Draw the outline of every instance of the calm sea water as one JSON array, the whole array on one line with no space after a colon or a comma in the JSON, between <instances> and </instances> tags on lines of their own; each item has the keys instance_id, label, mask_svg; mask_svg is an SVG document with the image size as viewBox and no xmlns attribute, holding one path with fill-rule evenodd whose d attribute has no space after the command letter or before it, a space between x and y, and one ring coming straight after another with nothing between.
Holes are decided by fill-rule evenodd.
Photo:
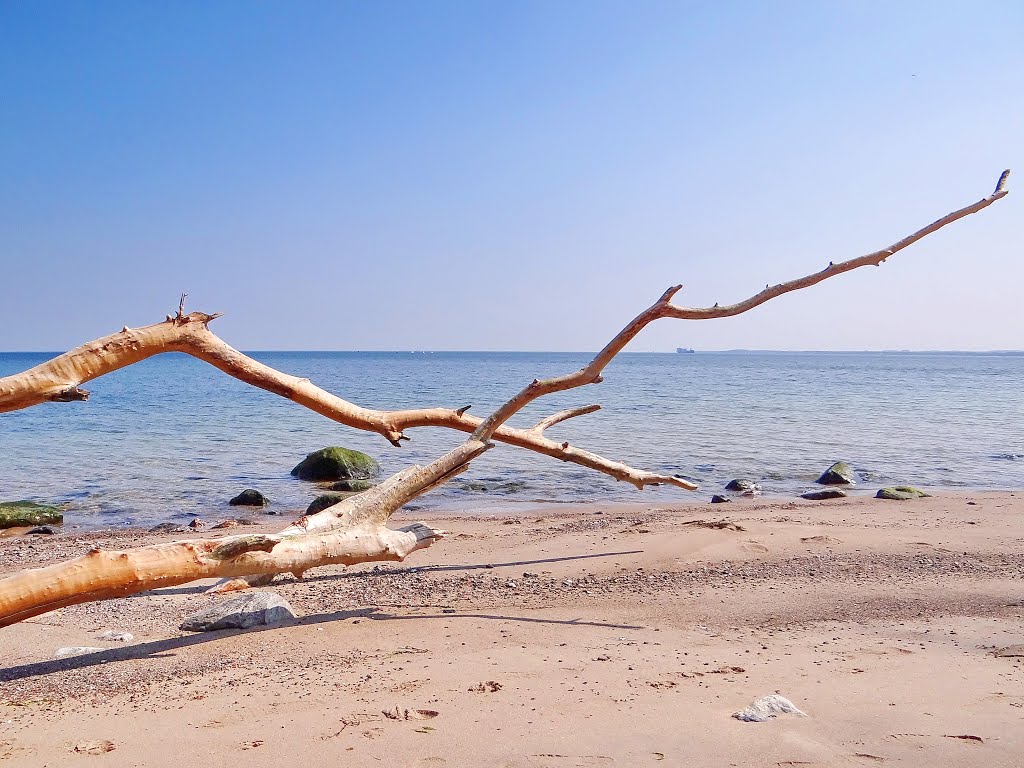
<instances>
[{"instance_id":1,"label":"calm sea water","mask_svg":"<svg viewBox=\"0 0 1024 768\"><path fill-rule=\"evenodd\" d=\"M1024 488L1024 442L1021 401L1024 355L845 353L699 353L695 354L623 354L608 368L604 383L537 402L514 422L525 426L558 409L599 401L605 410L561 424L548 434L645 469L681 474L702 484L698 495L671 488L650 488L642 492L579 467L501 445L480 458L467 474L417 502L427 508L471 508L538 502L577 502L600 499L646 501L705 499L734 476L761 479L766 493L786 495L803 491L832 460L845 459L865 475L864 488L899 482L938 488ZM259 488L283 511L304 508L317 492L316 486L290 478L289 470L311 450L340 444L375 455L387 473L432 459L461 440L462 434L436 429L411 430L412 442L397 450L380 437L340 426L285 400L247 386L186 355L162 355L87 384L93 395L88 403L47 404L0 416L0 499L30 498L48 502L70 502L67 523L91 528L229 515L227 500L245 487ZM589 359L589 355L550 353L266 353L252 355L275 368L308 378L324 388L361 405L384 408L470 404L482 416L534 377L574 371ZM0 353L0 376L21 371L50 357L44 354Z\"/></svg>"}]
</instances>

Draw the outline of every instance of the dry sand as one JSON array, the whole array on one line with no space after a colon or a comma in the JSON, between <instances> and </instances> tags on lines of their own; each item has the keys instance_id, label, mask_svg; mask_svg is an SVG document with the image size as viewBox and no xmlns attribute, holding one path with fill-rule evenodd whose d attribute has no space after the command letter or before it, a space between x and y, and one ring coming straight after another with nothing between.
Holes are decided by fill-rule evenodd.
<instances>
[{"instance_id":1,"label":"dry sand","mask_svg":"<svg viewBox=\"0 0 1024 768\"><path fill-rule=\"evenodd\" d=\"M427 519L451 532L450 538L398 565L323 570L300 582L285 577L273 586L304 617L294 625L245 632L181 633L179 620L213 601L194 585L57 611L0 631L0 763L22 766L551 766L1024 766L1024 658L996 652L1024 641L1024 493L955 494L900 503L860 498L821 503L756 500L709 506L627 505L547 508L513 518L459 516ZM80 554L93 545L116 548L169 538L136 532L0 539L0 564L7 571ZM766 723L741 723L730 714L773 692L790 699L809 716L782 715ZM102 651L55 661L56 648L76 645L104 647ZM126 644L95 639L105 629L131 631L136 639ZM697 520L735 523L724 527L692 525Z\"/></svg>"}]
</instances>

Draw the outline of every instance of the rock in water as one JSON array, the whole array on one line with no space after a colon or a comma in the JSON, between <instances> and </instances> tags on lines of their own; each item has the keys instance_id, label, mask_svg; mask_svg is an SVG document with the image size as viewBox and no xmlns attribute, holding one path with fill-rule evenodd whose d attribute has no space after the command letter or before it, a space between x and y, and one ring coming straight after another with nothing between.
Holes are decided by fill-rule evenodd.
<instances>
[{"instance_id":1,"label":"rock in water","mask_svg":"<svg viewBox=\"0 0 1024 768\"><path fill-rule=\"evenodd\" d=\"M839 498L843 498L847 496L846 492L841 489L835 488L824 489L806 492L801 494L801 498L812 500L823 500Z\"/></svg>"},{"instance_id":2,"label":"rock in water","mask_svg":"<svg viewBox=\"0 0 1024 768\"><path fill-rule=\"evenodd\" d=\"M37 526L51 524L63 524L63 516L58 507L23 500L22 501L0 502L0 529L5 528L27 526Z\"/></svg>"},{"instance_id":3,"label":"rock in water","mask_svg":"<svg viewBox=\"0 0 1024 768\"><path fill-rule=\"evenodd\" d=\"M311 453L291 471L292 475L304 480L319 481L334 481L346 479L366 479L374 477L379 474L380 468L377 462L366 454L341 447L329 447Z\"/></svg>"},{"instance_id":4,"label":"rock in water","mask_svg":"<svg viewBox=\"0 0 1024 768\"><path fill-rule=\"evenodd\" d=\"M350 496L352 494L334 493L327 493L319 496L314 499L307 508L305 514L310 515L315 514L336 504Z\"/></svg>"},{"instance_id":5,"label":"rock in water","mask_svg":"<svg viewBox=\"0 0 1024 768\"><path fill-rule=\"evenodd\" d=\"M270 504L270 500L259 491L251 488L243 491L229 501L229 505L238 506L257 506L261 507Z\"/></svg>"},{"instance_id":6,"label":"rock in water","mask_svg":"<svg viewBox=\"0 0 1024 768\"><path fill-rule=\"evenodd\" d=\"M855 484L856 477L852 468L846 462L840 461L835 463L824 472L815 482L824 485L850 485Z\"/></svg>"},{"instance_id":7,"label":"rock in water","mask_svg":"<svg viewBox=\"0 0 1024 768\"><path fill-rule=\"evenodd\" d=\"M916 488L909 486L897 486L880 489L876 494L876 498L891 500L909 500L922 497L928 497L928 494Z\"/></svg>"},{"instance_id":8,"label":"rock in water","mask_svg":"<svg viewBox=\"0 0 1024 768\"><path fill-rule=\"evenodd\" d=\"M258 626L280 624L295 618L296 614L289 604L278 594L271 592L253 592L224 600L205 610L188 617L180 626L181 630L198 632L237 628L242 629Z\"/></svg>"},{"instance_id":9,"label":"rock in water","mask_svg":"<svg viewBox=\"0 0 1024 768\"><path fill-rule=\"evenodd\" d=\"M725 486L725 490L738 492L761 491L762 489L760 485L754 481L747 479L733 479Z\"/></svg>"},{"instance_id":10,"label":"rock in water","mask_svg":"<svg viewBox=\"0 0 1024 768\"><path fill-rule=\"evenodd\" d=\"M711 497L711 503L725 503L732 502L730 498L717 494L716 494Z\"/></svg>"},{"instance_id":11,"label":"rock in water","mask_svg":"<svg viewBox=\"0 0 1024 768\"><path fill-rule=\"evenodd\" d=\"M351 479L347 480L341 480L333 483L328 490L340 492L361 492L371 488L374 484L367 480L359 479Z\"/></svg>"},{"instance_id":12,"label":"rock in water","mask_svg":"<svg viewBox=\"0 0 1024 768\"><path fill-rule=\"evenodd\" d=\"M806 713L802 712L790 700L778 695L769 695L756 700L751 706L734 713L733 717L745 722L764 722L774 717L778 714L788 713L806 717Z\"/></svg>"}]
</instances>

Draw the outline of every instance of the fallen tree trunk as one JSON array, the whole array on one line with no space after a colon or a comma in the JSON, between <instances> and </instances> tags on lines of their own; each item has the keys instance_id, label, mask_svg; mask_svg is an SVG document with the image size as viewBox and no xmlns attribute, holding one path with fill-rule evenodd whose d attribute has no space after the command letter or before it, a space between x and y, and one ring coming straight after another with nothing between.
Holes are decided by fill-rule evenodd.
<instances>
[{"instance_id":1,"label":"fallen tree trunk","mask_svg":"<svg viewBox=\"0 0 1024 768\"><path fill-rule=\"evenodd\" d=\"M488 449L489 444L472 438L426 466L404 469L358 499L354 497L314 515L304 517L278 534L233 536L167 543L124 551L103 551L97 548L77 559L37 569L28 569L0 580L0 627L59 608L86 602L114 598L207 578L226 578L291 573L298 579L310 568L334 564L347 565L376 561L397 561L443 537L444 533L419 522L396 530L385 527L392 513L404 504L464 471L472 460Z\"/></svg>"},{"instance_id":2,"label":"fallen tree trunk","mask_svg":"<svg viewBox=\"0 0 1024 768\"><path fill-rule=\"evenodd\" d=\"M310 568L328 565L350 565L371 561L402 561L412 552L426 547L442 537L445 532L417 523L395 530L381 526L363 525L340 532L288 538L270 535L256 535L176 542L122 551L102 551L96 548L80 558L37 569L30 569L0 580L0 626L7 626L58 608L93 601L115 598L212 577L230 578L258 574L293 573L297 578Z\"/></svg>"},{"instance_id":3,"label":"fallen tree trunk","mask_svg":"<svg viewBox=\"0 0 1024 768\"><path fill-rule=\"evenodd\" d=\"M0 627L61 607L120 596L209 577L248 577L290 572L299 577L311 567L402 559L415 550L428 546L444 534L419 523L396 530L385 527L389 517L402 505L459 475L497 439L588 466L639 485L662 481L693 489L687 481L644 473L585 452L571 452L568 443L557 444L543 437L544 430L569 418L595 411L596 405L554 413L527 430L510 430L504 424L524 407L542 396L601 381L603 368L649 323L660 318L704 319L738 314L785 293L803 288L861 266L878 265L889 256L943 226L987 206L1006 195L1007 172L1003 173L992 196L952 213L886 249L827 267L821 272L768 288L740 304L699 310L676 307L671 301L681 287L672 287L617 334L586 367L574 373L545 380L534 380L485 419L467 418L465 410L427 409L389 412L364 410L294 377L273 370L231 349L206 328L213 315L179 313L164 323L98 340L16 376L0 379L0 411L27 407L40 402L86 399L78 384L163 351L182 351L199 357L241 380L288 397L341 422L384 434L397 446L404 426L448 426L473 433L464 443L428 465L401 471L376 487L314 515L303 517L278 534L241 536L176 542L119 552L94 550L75 560L37 569L29 569L0 580ZM547 442L559 447L549 452Z\"/></svg>"}]
</instances>

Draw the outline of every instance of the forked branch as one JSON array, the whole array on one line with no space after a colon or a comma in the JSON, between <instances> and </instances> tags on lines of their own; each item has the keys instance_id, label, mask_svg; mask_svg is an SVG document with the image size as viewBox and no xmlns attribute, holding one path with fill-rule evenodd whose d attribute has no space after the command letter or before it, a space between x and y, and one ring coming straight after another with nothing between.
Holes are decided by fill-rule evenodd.
<instances>
[{"instance_id":1,"label":"forked branch","mask_svg":"<svg viewBox=\"0 0 1024 768\"><path fill-rule=\"evenodd\" d=\"M209 330L208 323L220 315L197 312L184 314L184 294L176 315L168 315L165 322L138 329L125 328L120 332L91 342L20 374L0 379L0 414L50 401L62 402L88 399L88 392L79 385L108 373L163 352L182 352L203 360L236 379L289 399L341 424L381 434L397 447L406 437L405 430L424 426L445 427L492 439L599 471L642 488L651 484L669 484L688 489L696 487L680 478L642 471L542 435L545 428L571 417L597 409L574 409L528 430L506 426L507 417L538 397L601 381L605 366L650 323L661 318L708 319L738 315L781 295L814 285L831 277L866 265L879 265L890 256L948 224L987 207L1007 194L1008 169L1001 175L993 194L943 217L886 248L838 264L830 263L824 270L767 288L737 304L685 309L671 302L682 286L669 287L656 303L632 320L581 370L564 376L531 383L501 410L485 421L467 413L468 406L455 409L437 407L389 411L364 408L326 392L309 381L277 371L235 350Z\"/></svg>"},{"instance_id":2,"label":"forked branch","mask_svg":"<svg viewBox=\"0 0 1024 768\"><path fill-rule=\"evenodd\" d=\"M627 325L586 367L574 373L542 381L536 379L483 420L468 417L463 410L429 409L390 412L362 409L298 379L276 371L236 352L207 329L211 315L183 313L184 295L177 316L168 316L167 322L134 331L129 329L81 347L24 373L0 381L0 411L21 408L48 400L65 400L82 382L161 352L182 351L203 359L239 379L290 398L341 422L387 435L396 444L407 426L447 426L473 433L464 443L426 466L405 469L372 489L314 515L302 518L277 535L244 536L170 543L120 552L93 551L76 560L21 572L0 580L0 627L59 607L120 596L206 577L239 577L290 571L298 577L311 567L335 563L345 564L403 558L444 535L420 523L397 530L386 528L387 519L402 505L459 475L497 439L591 467L639 486L663 481L685 488L695 487L686 481L642 472L544 437L543 431L565 420L597 410L598 405L571 409L548 416L526 431L507 428L505 422L538 397L600 381L605 366L646 324L663 317L702 319L740 314L770 299L861 266L875 264L952 221L979 210L1006 195L1006 171L992 196L946 216L887 249L827 267L824 271L766 289L736 306L686 310L670 303L680 287L669 288L657 302Z\"/></svg>"}]
</instances>

